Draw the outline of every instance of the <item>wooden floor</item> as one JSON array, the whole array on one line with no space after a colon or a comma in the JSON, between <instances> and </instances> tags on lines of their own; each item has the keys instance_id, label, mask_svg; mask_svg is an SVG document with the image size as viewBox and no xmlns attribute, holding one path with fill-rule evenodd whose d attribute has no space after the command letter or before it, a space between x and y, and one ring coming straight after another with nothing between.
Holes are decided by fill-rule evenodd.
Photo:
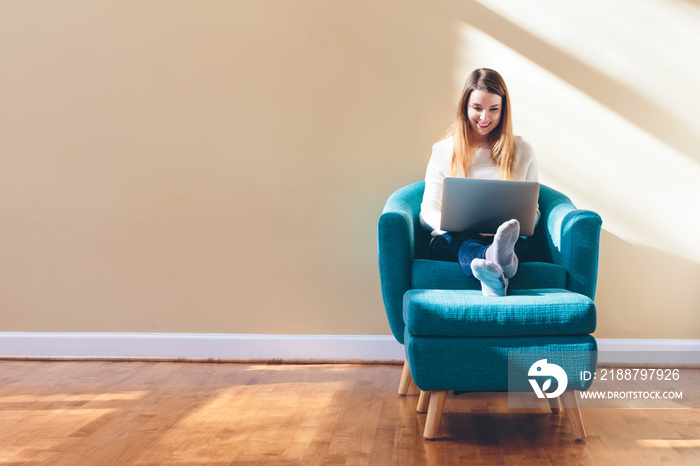
<instances>
[{"instance_id":1,"label":"wooden floor","mask_svg":"<svg viewBox=\"0 0 700 466\"><path fill-rule=\"evenodd\" d=\"M700 464L700 409L582 409L588 437L585 444L574 443L567 420L549 413L546 409L508 410L505 394L471 394L448 398L437 441L426 441L421 437L426 417L415 412L418 396L397 396L401 365L261 365L198 363L0 361L0 465L11 464L91 465L154 464L371 464L375 465L526 464L611 464L618 465Z\"/></svg>"}]
</instances>

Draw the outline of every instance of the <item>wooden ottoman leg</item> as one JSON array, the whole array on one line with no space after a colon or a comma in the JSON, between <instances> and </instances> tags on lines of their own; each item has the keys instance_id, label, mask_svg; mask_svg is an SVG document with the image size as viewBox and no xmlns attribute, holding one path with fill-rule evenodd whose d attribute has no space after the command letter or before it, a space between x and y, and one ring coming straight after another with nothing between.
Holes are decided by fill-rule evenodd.
<instances>
[{"instance_id":1,"label":"wooden ottoman leg","mask_svg":"<svg viewBox=\"0 0 700 466\"><path fill-rule=\"evenodd\" d=\"M430 399L426 421L424 436L427 439L433 439L436 437L437 431L443 411L446 399L447 391L437 391L433 392L430 392Z\"/></svg>"},{"instance_id":2,"label":"wooden ottoman leg","mask_svg":"<svg viewBox=\"0 0 700 466\"><path fill-rule=\"evenodd\" d=\"M584 440L586 436L582 418L575 391L565 391L561 396L561 401L563 405L563 408L573 432L576 440Z\"/></svg>"},{"instance_id":3,"label":"wooden ottoman leg","mask_svg":"<svg viewBox=\"0 0 700 466\"><path fill-rule=\"evenodd\" d=\"M552 414L557 415L561 413L561 406L559 398L547 398Z\"/></svg>"},{"instance_id":4,"label":"wooden ottoman leg","mask_svg":"<svg viewBox=\"0 0 700 466\"><path fill-rule=\"evenodd\" d=\"M420 395L417 406L417 412L422 413L426 413L428 410L431 392L427 391L422 391L421 389Z\"/></svg>"}]
</instances>

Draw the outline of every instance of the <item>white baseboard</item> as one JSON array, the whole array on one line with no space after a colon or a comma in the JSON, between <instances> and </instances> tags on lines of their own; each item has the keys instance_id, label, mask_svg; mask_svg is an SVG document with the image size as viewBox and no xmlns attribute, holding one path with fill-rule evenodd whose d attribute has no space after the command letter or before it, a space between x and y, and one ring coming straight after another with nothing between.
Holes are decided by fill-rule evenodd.
<instances>
[{"instance_id":1,"label":"white baseboard","mask_svg":"<svg viewBox=\"0 0 700 466\"><path fill-rule=\"evenodd\" d=\"M0 332L0 358L41 359L152 359L177 360L278 360L282 361L301 360L322 361L345 360L382 361L404 359L404 348L391 335L294 335L212 334L114 333L49 333L27 332ZM675 363L700 364L700 340L622 339L598 339L599 362L616 363L660 362ZM660 361L650 360L650 352L659 356Z\"/></svg>"},{"instance_id":2,"label":"white baseboard","mask_svg":"<svg viewBox=\"0 0 700 466\"><path fill-rule=\"evenodd\" d=\"M597 338L598 350L603 351L664 351L685 352L700 351L700 340L653 339L609 339Z\"/></svg>"},{"instance_id":3,"label":"white baseboard","mask_svg":"<svg viewBox=\"0 0 700 466\"><path fill-rule=\"evenodd\" d=\"M121 359L214 360L404 360L404 347L389 335L283 335L225 334L101 333L48 333L0 332L0 357L8 358Z\"/></svg>"},{"instance_id":4,"label":"white baseboard","mask_svg":"<svg viewBox=\"0 0 700 466\"><path fill-rule=\"evenodd\" d=\"M598 362L603 363L640 363L691 364L700 365L700 340L643 339L602 339L596 339L598 347Z\"/></svg>"}]
</instances>

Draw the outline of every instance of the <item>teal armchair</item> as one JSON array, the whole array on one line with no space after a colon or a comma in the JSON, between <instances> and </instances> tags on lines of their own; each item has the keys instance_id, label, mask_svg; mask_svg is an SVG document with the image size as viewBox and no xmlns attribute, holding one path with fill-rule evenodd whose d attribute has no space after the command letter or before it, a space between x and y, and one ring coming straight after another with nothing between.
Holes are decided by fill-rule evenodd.
<instances>
[{"instance_id":1,"label":"teal armchair","mask_svg":"<svg viewBox=\"0 0 700 466\"><path fill-rule=\"evenodd\" d=\"M582 440L585 436L575 391L586 390L591 383L578 377L580 371L595 371L597 346L592 334L596 325L595 297L601 217L594 212L577 209L565 195L544 185L540 187L539 205L541 217L533 236L527 239L538 262L524 262L511 280L508 297L483 297L478 279L464 275L458 263L427 260L427 251L431 235L420 224L419 215L424 183L418 182L399 189L389 197L378 223L378 254L382 295L392 334L406 349L406 359L398 393L405 395L413 383L422 391L417 407L420 412L428 412L424 436L429 439L435 438L448 391L533 391L526 378L531 362L520 355L547 358L563 368L568 378L566 391L556 398L547 398L554 412L564 407L575 437ZM514 374L522 374L513 385Z\"/></svg>"}]
</instances>

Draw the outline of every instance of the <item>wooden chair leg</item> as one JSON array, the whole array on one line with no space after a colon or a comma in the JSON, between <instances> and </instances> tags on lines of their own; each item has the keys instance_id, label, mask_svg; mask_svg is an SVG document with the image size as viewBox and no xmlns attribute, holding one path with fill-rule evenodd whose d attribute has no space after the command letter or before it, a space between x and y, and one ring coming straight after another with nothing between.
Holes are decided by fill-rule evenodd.
<instances>
[{"instance_id":1,"label":"wooden chair leg","mask_svg":"<svg viewBox=\"0 0 700 466\"><path fill-rule=\"evenodd\" d=\"M422 391L421 389L420 395L417 406L417 412L422 413L426 413L428 410L431 392L427 391Z\"/></svg>"},{"instance_id":2,"label":"wooden chair leg","mask_svg":"<svg viewBox=\"0 0 700 466\"><path fill-rule=\"evenodd\" d=\"M562 409L561 406L559 398L547 398L552 414L556 415L560 414Z\"/></svg>"},{"instance_id":3,"label":"wooden chair leg","mask_svg":"<svg viewBox=\"0 0 700 466\"><path fill-rule=\"evenodd\" d=\"M447 391L436 391L430 393L430 398L424 433L424 437L427 439L433 439L436 437L437 431L443 411L446 399Z\"/></svg>"},{"instance_id":4,"label":"wooden chair leg","mask_svg":"<svg viewBox=\"0 0 700 466\"><path fill-rule=\"evenodd\" d=\"M576 440L583 441L586 437L586 435L580 410L575 391L565 391L561 396L561 401L563 408Z\"/></svg>"},{"instance_id":5,"label":"wooden chair leg","mask_svg":"<svg viewBox=\"0 0 700 466\"><path fill-rule=\"evenodd\" d=\"M419 394L420 390L413 381L409 366L407 361L405 360L403 368L399 387L398 394L402 396L410 395L414 395Z\"/></svg>"},{"instance_id":6,"label":"wooden chair leg","mask_svg":"<svg viewBox=\"0 0 700 466\"><path fill-rule=\"evenodd\" d=\"M403 367L398 393L399 395L403 396L408 394L409 389L412 379L410 369L407 361L405 361Z\"/></svg>"}]
</instances>

